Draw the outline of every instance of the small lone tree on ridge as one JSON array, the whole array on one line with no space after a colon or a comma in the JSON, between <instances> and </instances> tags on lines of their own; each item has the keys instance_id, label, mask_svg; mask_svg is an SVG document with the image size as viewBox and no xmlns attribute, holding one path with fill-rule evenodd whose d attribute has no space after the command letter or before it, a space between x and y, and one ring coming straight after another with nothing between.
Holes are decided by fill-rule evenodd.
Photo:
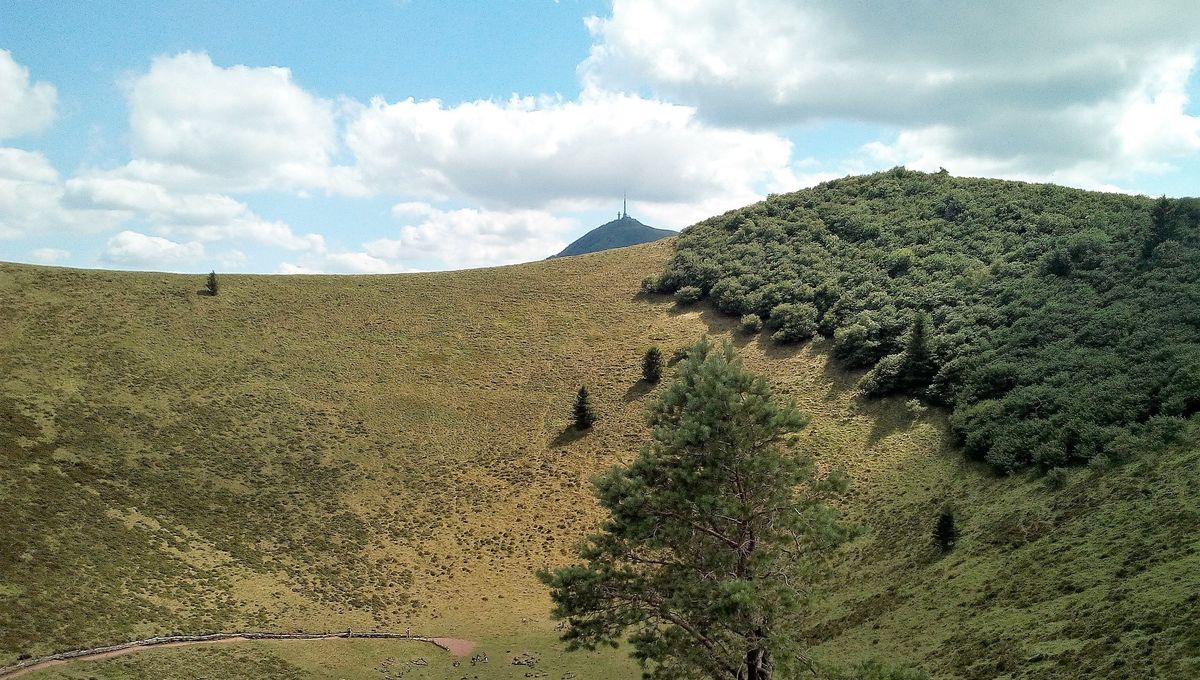
<instances>
[{"instance_id":1,"label":"small lone tree on ridge","mask_svg":"<svg viewBox=\"0 0 1200 680\"><path fill-rule=\"evenodd\" d=\"M207 278L206 285L206 291L209 296L216 296L218 293L218 283L215 271L211 271Z\"/></svg>"},{"instance_id":2,"label":"small lone tree on ridge","mask_svg":"<svg viewBox=\"0 0 1200 680\"><path fill-rule=\"evenodd\" d=\"M576 396L573 407L573 425L578 430L586 430L590 428L595 421L595 414L591 404L589 395L585 386L581 386Z\"/></svg>"},{"instance_id":3,"label":"small lone tree on ridge","mask_svg":"<svg viewBox=\"0 0 1200 680\"><path fill-rule=\"evenodd\" d=\"M662 376L663 360L661 352L656 345L647 350L643 358L642 367L642 372L643 378L647 383L656 384L660 382Z\"/></svg>"}]
</instances>

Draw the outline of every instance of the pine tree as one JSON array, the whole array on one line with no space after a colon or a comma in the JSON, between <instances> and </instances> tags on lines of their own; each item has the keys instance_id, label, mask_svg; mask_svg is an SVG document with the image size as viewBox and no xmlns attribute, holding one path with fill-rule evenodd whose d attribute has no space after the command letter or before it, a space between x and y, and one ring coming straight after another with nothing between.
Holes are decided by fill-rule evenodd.
<instances>
[{"instance_id":1,"label":"pine tree","mask_svg":"<svg viewBox=\"0 0 1200 680\"><path fill-rule=\"evenodd\" d=\"M215 271L211 271L207 278L206 289L207 294L211 296L216 296L218 293L218 285Z\"/></svg>"},{"instance_id":2,"label":"pine tree","mask_svg":"<svg viewBox=\"0 0 1200 680\"><path fill-rule=\"evenodd\" d=\"M954 513L950 507L946 506L941 511L934 528L933 537L935 545L943 552L949 552L954 546L957 540L958 534Z\"/></svg>"},{"instance_id":3,"label":"pine tree","mask_svg":"<svg viewBox=\"0 0 1200 680\"><path fill-rule=\"evenodd\" d=\"M1145 255L1149 256L1155 247L1164 242L1175 238L1174 227L1174 202L1164 195L1157 199L1151 211L1151 227L1150 236L1145 245Z\"/></svg>"},{"instance_id":4,"label":"pine tree","mask_svg":"<svg viewBox=\"0 0 1200 680\"><path fill-rule=\"evenodd\" d=\"M909 389L917 389L927 387L934 375L933 359L929 344L927 316L922 312L918 312L914 319L905 352L905 381Z\"/></svg>"},{"instance_id":5,"label":"pine tree","mask_svg":"<svg viewBox=\"0 0 1200 680\"><path fill-rule=\"evenodd\" d=\"M593 424L595 420L595 415L590 400L588 392L585 386L581 386L576 396L573 407L573 425L578 430L585 430L590 428Z\"/></svg>"},{"instance_id":6,"label":"pine tree","mask_svg":"<svg viewBox=\"0 0 1200 680\"><path fill-rule=\"evenodd\" d=\"M778 405L767 382L744 368L728 343L716 350L705 340L691 348L674 381L647 412L653 438L630 464L612 469L595 481L595 493L610 517L578 550L583 562L538 575L551 589L555 616L572 624L562 638L574 649L616 644L628 632L634 656L648 666L644 678L702 677L756 680L793 676L800 648L793 632L816 556L834 547L847 533L822 499L845 488L843 476L816 478L811 459L788 449L794 441L786 436L807 421L792 405Z\"/></svg>"},{"instance_id":7,"label":"pine tree","mask_svg":"<svg viewBox=\"0 0 1200 680\"><path fill-rule=\"evenodd\" d=\"M643 358L642 367L642 372L643 378L647 383L656 384L660 382L662 374L663 363L662 354L658 348L655 346L647 350Z\"/></svg>"}]
</instances>

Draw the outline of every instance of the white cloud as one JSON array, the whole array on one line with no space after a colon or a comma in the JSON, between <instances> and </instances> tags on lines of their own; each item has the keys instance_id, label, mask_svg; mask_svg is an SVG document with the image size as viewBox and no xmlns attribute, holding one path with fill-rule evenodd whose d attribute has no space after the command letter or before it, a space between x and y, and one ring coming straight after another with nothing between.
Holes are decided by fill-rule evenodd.
<instances>
[{"instance_id":1,"label":"white cloud","mask_svg":"<svg viewBox=\"0 0 1200 680\"><path fill-rule=\"evenodd\" d=\"M1200 152L1200 117L1187 115L1185 86L1196 59L1183 57L1164 62L1164 69L1149 74L1121 99L1092 107L1049 113L1041 120L1027 120L1024 129L998 129L985 122L974 128L937 125L902 131L892 143L874 142L863 147L867 155L887 165L905 165L914 169L934 170L943 165L956 174L1060 183L1095 190L1122 191L1114 182L1139 174L1167 171L1169 158ZM1021 141L1054 136L1068 129L1075 135L1086 135L1094 149L1080 148L1074 154L1045 153L1053 143L1021 145ZM1007 152L993 144L1004 139L1014 147Z\"/></svg>"},{"instance_id":2,"label":"white cloud","mask_svg":"<svg viewBox=\"0 0 1200 680\"><path fill-rule=\"evenodd\" d=\"M575 209L611 204L625 189L643 203L684 204L707 200L732 208L763 194L765 185L787 178L791 143L779 135L710 127L697 121L693 108L638 97L587 89L574 102L555 98L513 98L506 102L475 101L447 107L437 100L389 103L375 98L348 126L346 138L365 183L379 191L434 200L456 199L494 208L526 208Z\"/></svg>"},{"instance_id":3,"label":"white cloud","mask_svg":"<svg viewBox=\"0 0 1200 680\"><path fill-rule=\"evenodd\" d=\"M50 264L61 262L70 258L71 254L68 250L52 248L39 248L31 251L30 256L37 261Z\"/></svg>"},{"instance_id":4,"label":"white cloud","mask_svg":"<svg viewBox=\"0 0 1200 680\"><path fill-rule=\"evenodd\" d=\"M331 167L331 158L338 146L334 104L311 94L293 82L290 69L278 67L254 68L238 64L225 68L214 65L207 54L188 52L154 59L148 72L131 80L128 86L131 138L135 158L125 170L129 177L192 190L238 191L273 189L335 188L351 191L353 181L348 169Z\"/></svg>"},{"instance_id":5,"label":"white cloud","mask_svg":"<svg viewBox=\"0 0 1200 680\"><path fill-rule=\"evenodd\" d=\"M416 262L434 260L453 268L499 265L541 259L556 253L566 245L563 235L577 226L573 220L534 210L493 211L476 209L443 210L424 203L402 203L393 207L393 215L403 223L397 239L381 239L365 244L365 250L369 255L385 260Z\"/></svg>"},{"instance_id":6,"label":"white cloud","mask_svg":"<svg viewBox=\"0 0 1200 680\"><path fill-rule=\"evenodd\" d=\"M102 255L102 260L116 265L177 270L199 271L205 268L205 250L203 244L196 242L179 243L165 238L147 235L125 229L108 240Z\"/></svg>"},{"instance_id":7,"label":"white cloud","mask_svg":"<svg viewBox=\"0 0 1200 680\"><path fill-rule=\"evenodd\" d=\"M9 148L0 148L0 239L16 239L31 235L58 232L75 232L102 231L112 228L119 221L105 211L71 210L62 204L64 190L57 171L41 153Z\"/></svg>"},{"instance_id":8,"label":"white cloud","mask_svg":"<svg viewBox=\"0 0 1200 680\"><path fill-rule=\"evenodd\" d=\"M596 43L578 72L590 86L644 90L697 107L701 118L733 126L779 126L826 120L864 121L902 129L897 155L960 172L961 165L1040 177L1079 177L1092 184L1132 171L1160 170L1174 155L1196 152L1199 119L1187 113L1185 85L1200 45L1200 4L1187 0L1134 3L1112 0L1046 3L847 3L834 0L698 0L687 4L653 0L615 0L611 16L587 21Z\"/></svg>"},{"instance_id":9,"label":"white cloud","mask_svg":"<svg viewBox=\"0 0 1200 680\"><path fill-rule=\"evenodd\" d=\"M348 252L333 252L308 256L299 262L283 262L278 269L278 273L287 274L365 274L410 273L418 270L395 262L391 262L364 252Z\"/></svg>"},{"instance_id":10,"label":"white cloud","mask_svg":"<svg viewBox=\"0 0 1200 680\"><path fill-rule=\"evenodd\" d=\"M44 82L31 83L29 70L15 61L10 51L0 49L0 139L44 131L56 118L57 90L52 84Z\"/></svg>"},{"instance_id":11,"label":"white cloud","mask_svg":"<svg viewBox=\"0 0 1200 680\"><path fill-rule=\"evenodd\" d=\"M112 212L127 218L141 216L158 232L167 236L179 236L203 242L230 240L243 240L294 251L324 251L324 238L318 234L297 235L286 224L261 218L243 203L222 194L191 194L171 191L157 184L108 175L95 175L75 178L66 182L66 203L73 207Z\"/></svg>"}]
</instances>

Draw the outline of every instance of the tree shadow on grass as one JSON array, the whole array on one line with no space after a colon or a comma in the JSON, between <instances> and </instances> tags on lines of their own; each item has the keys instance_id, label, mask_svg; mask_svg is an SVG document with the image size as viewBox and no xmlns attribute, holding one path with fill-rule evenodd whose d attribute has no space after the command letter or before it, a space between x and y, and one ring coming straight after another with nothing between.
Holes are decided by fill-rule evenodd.
<instances>
[{"instance_id":1,"label":"tree shadow on grass","mask_svg":"<svg viewBox=\"0 0 1200 680\"><path fill-rule=\"evenodd\" d=\"M628 388L623 396L623 400L627 403L637 400L644 396L653 390L654 386L644 380L639 380Z\"/></svg>"},{"instance_id":2,"label":"tree shadow on grass","mask_svg":"<svg viewBox=\"0 0 1200 680\"><path fill-rule=\"evenodd\" d=\"M871 420L871 428L868 434L868 443L873 446L894 433L911 429L925 414L921 413L915 413L907 407L908 397L902 396L874 399L859 396L856 400L857 409L860 414L868 416Z\"/></svg>"},{"instance_id":3,"label":"tree shadow on grass","mask_svg":"<svg viewBox=\"0 0 1200 680\"><path fill-rule=\"evenodd\" d=\"M573 425L569 425L551 440L551 448L562 448L582 438L588 434L589 430L578 430Z\"/></svg>"},{"instance_id":4,"label":"tree shadow on grass","mask_svg":"<svg viewBox=\"0 0 1200 680\"><path fill-rule=\"evenodd\" d=\"M857 392L860 379L866 374L866 369L848 369L838 360L832 356L832 341L824 340L813 346L813 354L823 360L821 371L821 376L828 386L825 396L825 401L833 401L849 393Z\"/></svg>"}]
</instances>

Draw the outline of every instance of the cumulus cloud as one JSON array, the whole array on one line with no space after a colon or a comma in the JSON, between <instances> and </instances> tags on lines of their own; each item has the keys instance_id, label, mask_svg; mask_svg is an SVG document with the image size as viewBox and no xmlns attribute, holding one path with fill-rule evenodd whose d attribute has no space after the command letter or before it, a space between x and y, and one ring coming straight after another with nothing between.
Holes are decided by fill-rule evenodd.
<instances>
[{"instance_id":1,"label":"cumulus cloud","mask_svg":"<svg viewBox=\"0 0 1200 680\"><path fill-rule=\"evenodd\" d=\"M418 270L396 262L376 257L365 252L344 251L305 256L300 262L283 262L278 269L278 273L287 274L365 274L410 273Z\"/></svg>"},{"instance_id":2,"label":"cumulus cloud","mask_svg":"<svg viewBox=\"0 0 1200 680\"><path fill-rule=\"evenodd\" d=\"M52 84L45 82L31 82L28 69L15 61L9 50L0 49L0 139L44 131L56 118L57 90Z\"/></svg>"},{"instance_id":3,"label":"cumulus cloud","mask_svg":"<svg viewBox=\"0 0 1200 680\"><path fill-rule=\"evenodd\" d=\"M38 248L30 251L30 256L36 261L49 264L52 264L64 261L70 258L71 254L68 250L53 248Z\"/></svg>"},{"instance_id":4,"label":"cumulus cloud","mask_svg":"<svg viewBox=\"0 0 1200 680\"><path fill-rule=\"evenodd\" d=\"M84 210L73 210L63 205L64 189L58 173L42 153L10 148L0 148L0 239L17 239L33 234L44 234L58 231L73 232L91 232L108 230L120 222L118 218L104 211Z\"/></svg>"},{"instance_id":5,"label":"cumulus cloud","mask_svg":"<svg viewBox=\"0 0 1200 680\"><path fill-rule=\"evenodd\" d=\"M376 98L349 123L345 136L365 183L379 191L436 200L455 199L480 204L488 208L575 208L609 203L627 189L644 203L679 204L709 200L731 208L766 192L764 186L787 180L791 143L777 134L710 127L696 120L694 108L588 88L576 99L515 97L507 101L473 101L449 107L436 100L389 103Z\"/></svg>"},{"instance_id":6,"label":"cumulus cloud","mask_svg":"<svg viewBox=\"0 0 1200 680\"><path fill-rule=\"evenodd\" d=\"M144 268L157 268L169 270L198 270L204 268L205 250L203 244L196 242L179 243L168 239L126 230L117 234L108 240L101 257L103 261L117 265Z\"/></svg>"},{"instance_id":7,"label":"cumulus cloud","mask_svg":"<svg viewBox=\"0 0 1200 680\"><path fill-rule=\"evenodd\" d=\"M417 261L435 260L451 268L499 265L545 258L565 248L564 234L577 226L574 220L535 210L492 211L471 208L450 210L439 209L426 203L414 202L393 206L392 215L402 223L398 238L376 240L365 244L365 253L384 260Z\"/></svg>"},{"instance_id":8,"label":"cumulus cloud","mask_svg":"<svg viewBox=\"0 0 1200 680\"><path fill-rule=\"evenodd\" d=\"M65 204L73 208L110 212L128 219L136 216L146 221L157 231L166 236L182 237L202 242L229 240L242 240L294 251L324 251L324 238L318 234L298 235L285 223L263 219L242 202L221 194L192 194L171 192L159 185L115 176L96 175L74 178L66 182Z\"/></svg>"},{"instance_id":9,"label":"cumulus cloud","mask_svg":"<svg viewBox=\"0 0 1200 680\"><path fill-rule=\"evenodd\" d=\"M241 191L272 189L341 188L349 192L353 183L347 168L334 168L330 161L338 146L334 103L317 97L294 83L290 69L280 67L216 66L207 54L190 52L154 58L149 71L128 82L129 120L134 159L124 170L129 177L192 190Z\"/></svg>"},{"instance_id":10,"label":"cumulus cloud","mask_svg":"<svg viewBox=\"0 0 1200 680\"><path fill-rule=\"evenodd\" d=\"M1200 44L1200 5L1186 0L1137 4L1112 0L1048 3L850 3L822 0L798 3L787 0L712 0L683 3L649 0L616 0L611 17L588 19L596 43L579 71L586 83L611 88L649 88L660 96L697 106L702 118L728 125L773 126L835 119L864 121L903 128L899 147L915 142L936 144L920 154L927 158L937 152L945 166L955 161L1042 176L1088 169L1111 174L1127 171L1130 161L1145 169L1177 153L1195 151L1197 118L1187 114L1184 87Z\"/></svg>"}]
</instances>

